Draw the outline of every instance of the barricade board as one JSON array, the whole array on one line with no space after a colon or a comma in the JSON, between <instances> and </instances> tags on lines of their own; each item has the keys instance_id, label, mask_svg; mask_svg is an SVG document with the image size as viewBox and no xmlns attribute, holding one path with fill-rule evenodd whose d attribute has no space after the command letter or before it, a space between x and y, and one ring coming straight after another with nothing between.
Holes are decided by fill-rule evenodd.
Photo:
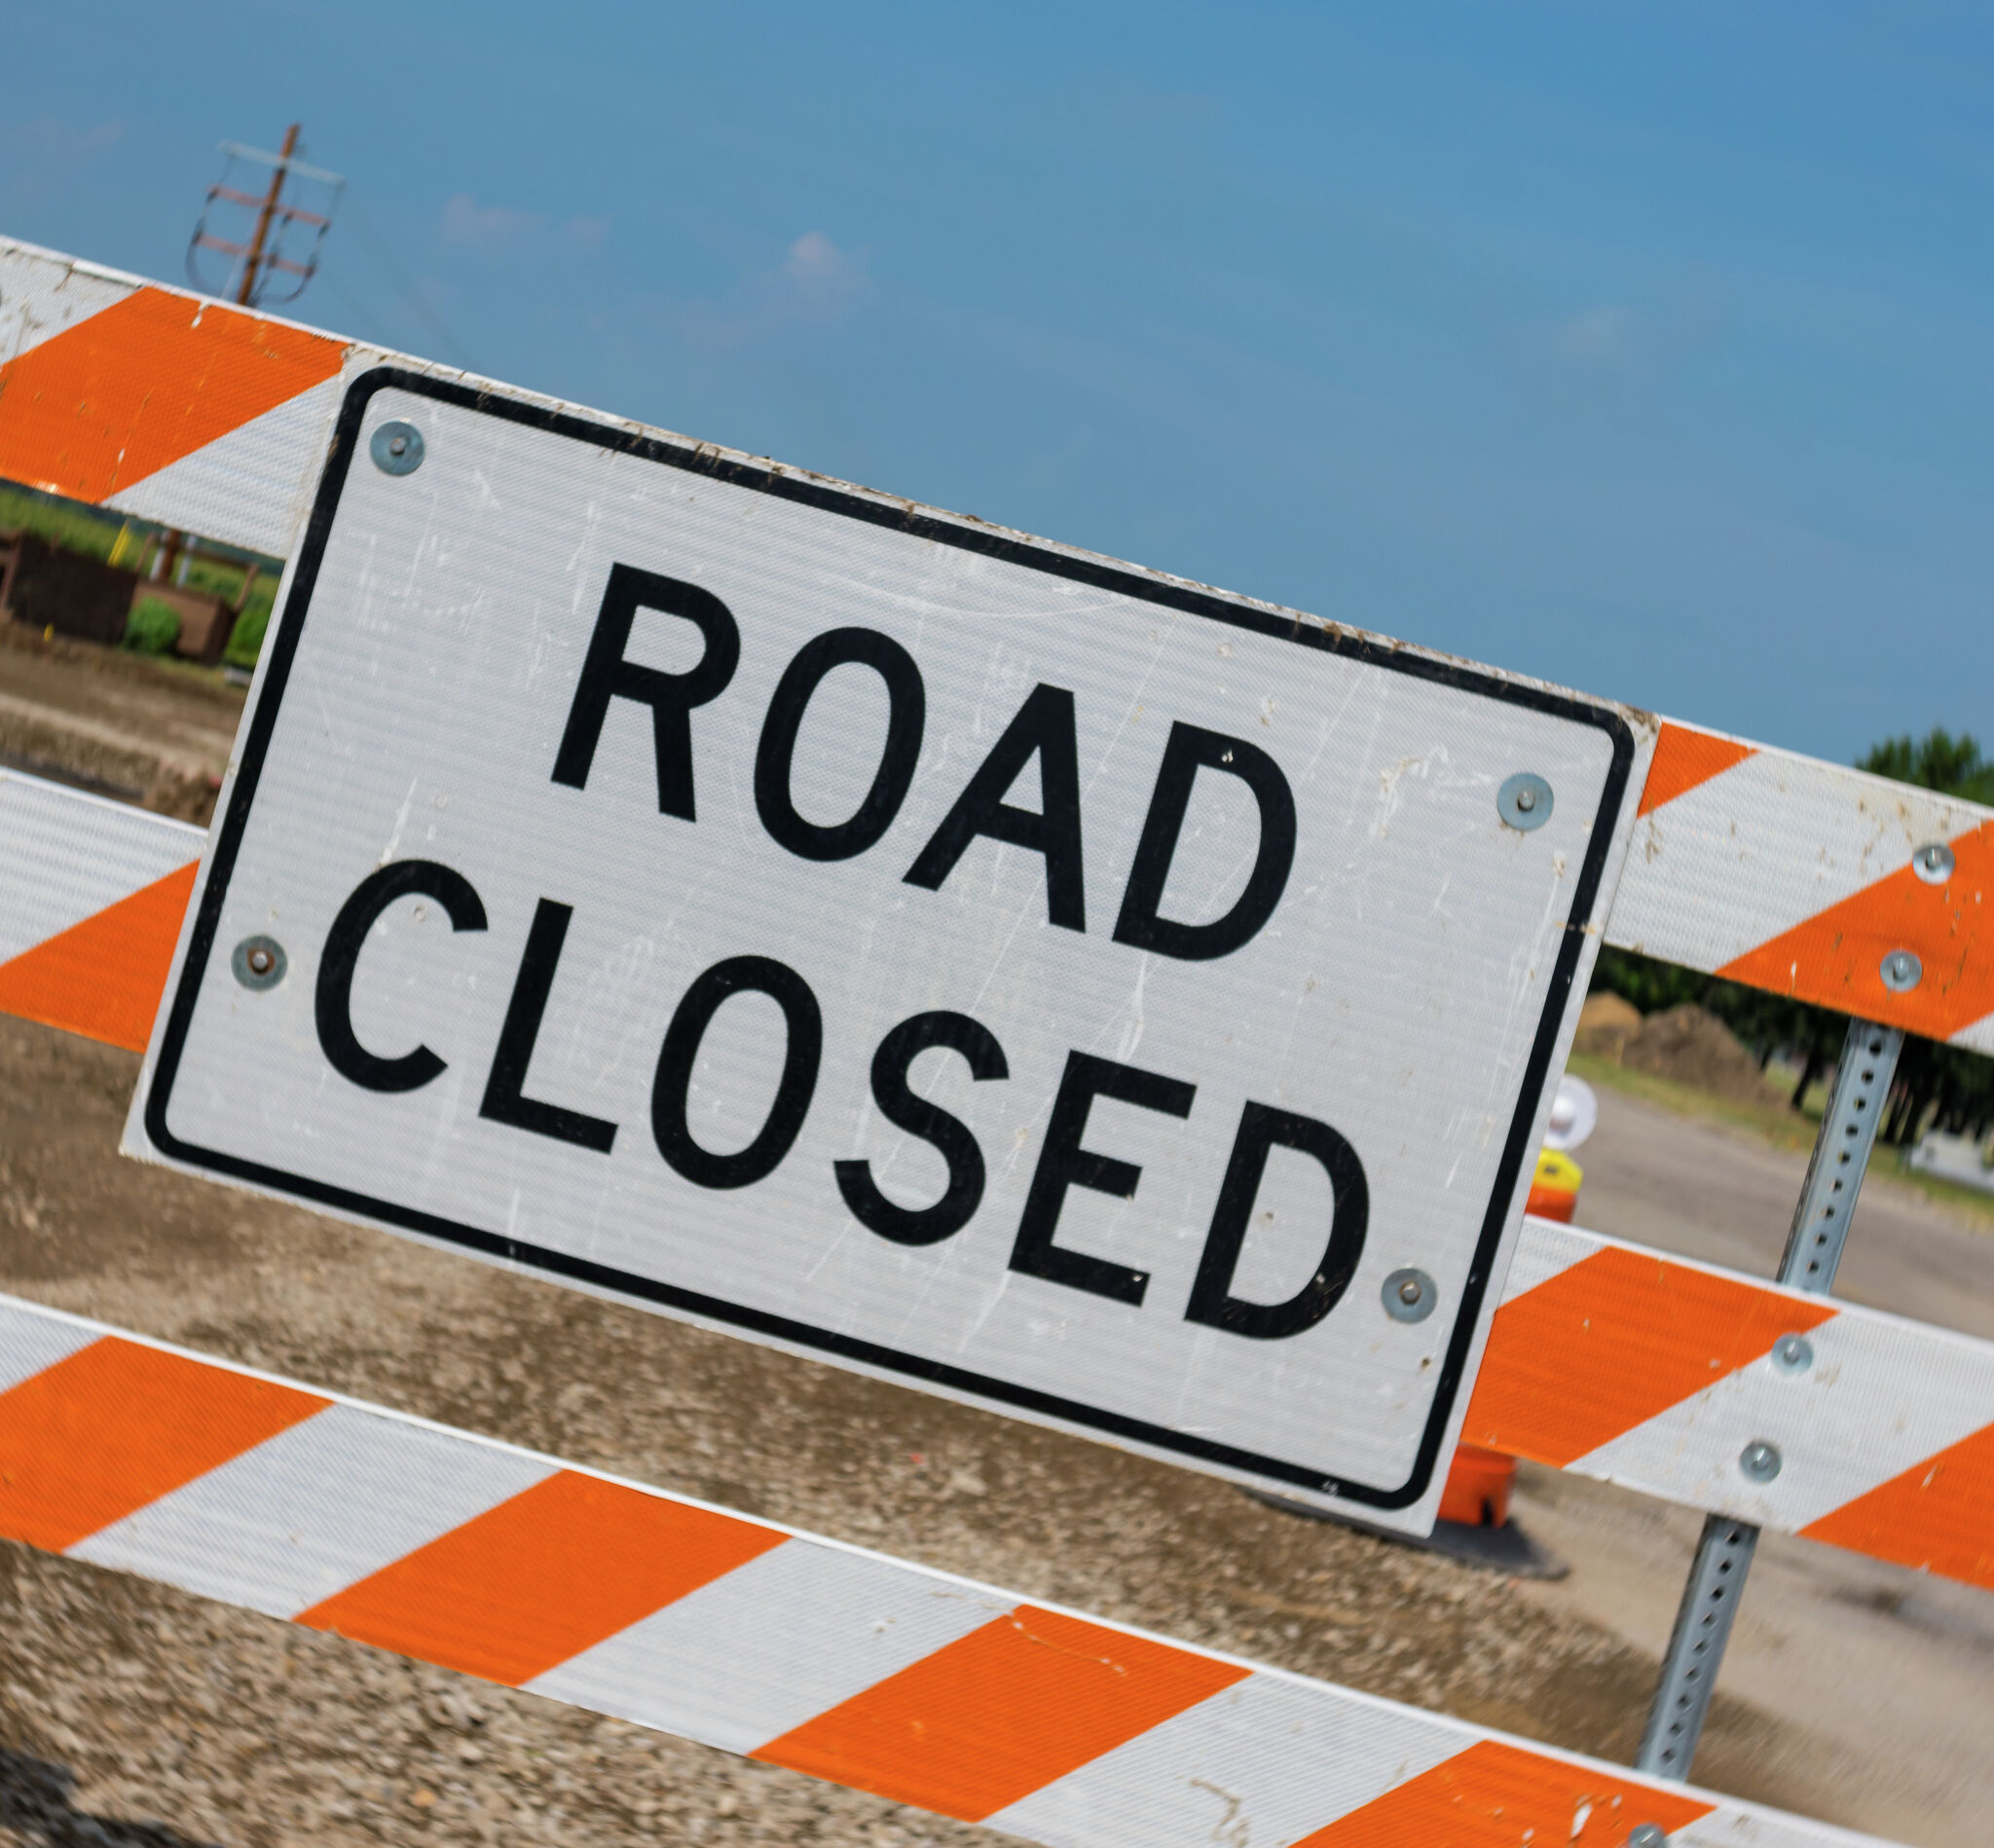
<instances>
[{"instance_id":1,"label":"barricade board","mask_svg":"<svg viewBox=\"0 0 1994 1848\"><path fill-rule=\"evenodd\" d=\"M1994 810L1673 720L1664 724L1645 771L1635 838L1604 925L1606 942L1984 1053L1994 1053L1994 962L1981 949L1982 894L1994 869ZM385 363L462 381L462 373L0 237L0 474L117 511L280 556L295 550L320 472L326 439L351 382ZM1904 985L1904 951L1918 960L1919 979Z\"/></svg>"},{"instance_id":2,"label":"barricade board","mask_svg":"<svg viewBox=\"0 0 1994 1848\"><path fill-rule=\"evenodd\" d=\"M1052 1848L1206 1848L1213 1842L1286 1848L1858 1848L1876 1839L1547 1747L752 1518L0 1295L0 1536L664 1731Z\"/></svg>"},{"instance_id":3,"label":"barricade board","mask_svg":"<svg viewBox=\"0 0 1994 1848\"><path fill-rule=\"evenodd\" d=\"M1994 1588L1994 1344L1528 1216L1507 1271L1462 1433L1464 1440L1898 1563ZM5 770L0 777L0 1011L143 1051L164 986L204 834L185 824ZM1746 1477L1737 1464L1744 1447L1770 1442L1785 1460L1771 1483ZM1796 1333L1808 1343L1807 1356L1777 1352Z\"/></svg>"},{"instance_id":4,"label":"barricade board","mask_svg":"<svg viewBox=\"0 0 1994 1848\"><path fill-rule=\"evenodd\" d=\"M131 1149L1012 1413L1423 1530L1481 1346L1653 737L1643 716L789 471L385 368L350 388L304 545L294 561L127 1135Z\"/></svg>"}]
</instances>

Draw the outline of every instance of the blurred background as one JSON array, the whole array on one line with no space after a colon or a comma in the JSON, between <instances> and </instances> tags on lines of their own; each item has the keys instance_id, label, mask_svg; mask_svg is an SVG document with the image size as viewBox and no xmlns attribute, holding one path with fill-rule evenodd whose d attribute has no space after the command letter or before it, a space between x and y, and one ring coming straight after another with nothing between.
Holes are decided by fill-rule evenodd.
<instances>
[{"instance_id":1,"label":"blurred background","mask_svg":"<svg viewBox=\"0 0 1994 1848\"><path fill-rule=\"evenodd\" d=\"M196 8L15 0L0 118L0 229L93 260L175 281L224 138L270 150L300 121L303 158L348 181L297 317L681 430L1811 753L1849 761L1890 735L1984 731L1994 661L1988 203L1994 179L1994 18L1970 7L1231 6L798 7L213 4Z\"/></svg>"}]
</instances>

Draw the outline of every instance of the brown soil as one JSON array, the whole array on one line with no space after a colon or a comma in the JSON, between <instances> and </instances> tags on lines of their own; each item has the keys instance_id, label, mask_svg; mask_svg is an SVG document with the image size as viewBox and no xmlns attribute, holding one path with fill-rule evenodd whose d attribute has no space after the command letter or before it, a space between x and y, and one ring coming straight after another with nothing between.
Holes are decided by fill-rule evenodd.
<instances>
[{"instance_id":1,"label":"brown soil","mask_svg":"<svg viewBox=\"0 0 1994 1848\"><path fill-rule=\"evenodd\" d=\"M59 637L46 638L13 620L0 619L0 765L28 770L203 824L209 819L243 707L244 689L227 683L219 671L156 660Z\"/></svg>"},{"instance_id":2,"label":"brown soil","mask_svg":"<svg viewBox=\"0 0 1994 1848\"><path fill-rule=\"evenodd\" d=\"M1625 1066L1694 1086L1714 1095L1744 1103L1766 1103L1774 1098L1755 1058L1717 1016L1695 1004L1684 1004L1643 1018L1640 1029L1626 1044L1620 1060Z\"/></svg>"},{"instance_id":3,"label":"brown soil","mask_svg":"<svg viewBox=\"0 0 1994 1848\"><path fill-rule=\"evenodd\" d=\"M1590 993L1582 1007L1574 1044L1575 1053L1621 1060L1628 1043L1641 1029L1643 1017L1639 1011L1622 996L1608 991Z\"/></svg>"},{"instance_id":4,"label":"brown soil","mask_svg":"<svg viewBox=\"0 0 1994 1848\"><path fill-rule=\"evenodd\" d=\"M1505 1581L1414 1550L1270 1509L1219 1483L119 1159L113 1151L138 1059L18 1021L0 1024L0 1288L849 1540L1622 1762L1632 1755L1655 1664L1596 1624L1523 1602ZM0 1548L0 1842L402 1842L419 1832L449 1842L963 1843L997 1837L146 1584L11 1546ZM1786 1807L1811 1808L1824 1744L1721 1694L1697 1767L1701 1780Z\"/></svg>"}]
</instances>

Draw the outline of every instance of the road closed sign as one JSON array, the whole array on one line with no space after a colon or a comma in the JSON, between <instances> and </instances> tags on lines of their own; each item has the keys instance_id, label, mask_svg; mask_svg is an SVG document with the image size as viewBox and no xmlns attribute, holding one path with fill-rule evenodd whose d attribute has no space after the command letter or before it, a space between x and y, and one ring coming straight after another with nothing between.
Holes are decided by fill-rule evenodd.
<instances>
[{"instance_id":1,"label":"road closed sign","mask_svg":"<svg viewBox=\"0 0 1994 1848\"><path fill-rule=\"evenodd\" d=\"M1621 709L745 459L398 372L352 385L247 717L127 1136L132 1151L545 1274L719 1328L1404 1528L1428 1526L1632 815L1646 721Z\"/></svg>"}]
</instances>

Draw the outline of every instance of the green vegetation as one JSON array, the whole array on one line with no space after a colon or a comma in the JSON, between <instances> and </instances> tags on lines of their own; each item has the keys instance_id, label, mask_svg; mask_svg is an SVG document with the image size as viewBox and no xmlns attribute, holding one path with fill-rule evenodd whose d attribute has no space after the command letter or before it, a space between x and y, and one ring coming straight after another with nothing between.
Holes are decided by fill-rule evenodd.
<instances>
[{"instance_id":1,"label":"green vegetation","mask_svg":"<svg viewBox=\"0 0 1994 1848\"><path fill-rule=\"evenodd\" d=\"M120 515L102 513L77 502L57 499L23 489L0 484L0 528L18 529L34 534L71 551L101 560L108 559L126 523Z\"/></svg>"},{"instance_id":2,"label":"green vegetation","mask_svg":"<svg viewBox=\"0 0 1994 1848\"><path fill-rule=\"evenodd\" d=\"M1942 727L1935 727L1924 739L1915 741L1908 736L1886 740L1872 748L1857 764L1858 768L1898 781L1994 806L1994 765L1983 758L1977 741L1969 733L1955 738Z\"/></svg>"},{"instance_id":3,"label":"green vegetation","mask_svg":"<svg viewBox=\"0 0 1994 1848\"><path fill-rule=\"evenodd\" d=\"M263 579L268 588L252 592L249 602L237 621L223 653L224 663L247 669L255 667L273 610L276 578Z\"/></svg>"},{"instance_id":4,"label":"green vegetation","mask_svg":"<svg viewBox=\"0 0 1994 1848\"><path fill-rule=\"evenodd\" d=\"M143 571L161 535L153 526L18 486L0 483L0 529L21 529L69 550L132 571ZM224 662L242 668L254 667L270 618L278 581L277 574L266 567L258 570L223 655ZM249 566L202 554L188 558L185 585L219 596L232 606L242 593ZM127 645L151 654L163 651L134 641L128 630Z\"/></svg>"},{"instance_id":5,"label":"green vegetation","mask_svg":"<svg viewBox=\"0 0 1994 1848\"><path fill-rule=\"evenodd\" d=\"M1599 1088L1609 1089L1679 1115L1724 1124L1750 1132L1782 1149L1806 1149L1814 1138L1814 1121L1800 1111L1782 1107L1770 1093L1763 1106L1722 1097L1692 1084L1627 1067L1608 1057L1573 1053L1567 1065L1570 1073ZM1817 1120L1821 1110L1818 1099L1812 1117Z\"/></svg>"},{"instance_id":6,"label":"green vegetation","mask_svg":"<svg viewBox=\"0 0 1994 1848\"><path fill-rule=\"evenodd\" d=\"M123 646L135 652L158 656L169 654L178 639L180 624L179 614L162 599L149 596L138 603L129 615Z\"/></svg>"}]
</instances>

